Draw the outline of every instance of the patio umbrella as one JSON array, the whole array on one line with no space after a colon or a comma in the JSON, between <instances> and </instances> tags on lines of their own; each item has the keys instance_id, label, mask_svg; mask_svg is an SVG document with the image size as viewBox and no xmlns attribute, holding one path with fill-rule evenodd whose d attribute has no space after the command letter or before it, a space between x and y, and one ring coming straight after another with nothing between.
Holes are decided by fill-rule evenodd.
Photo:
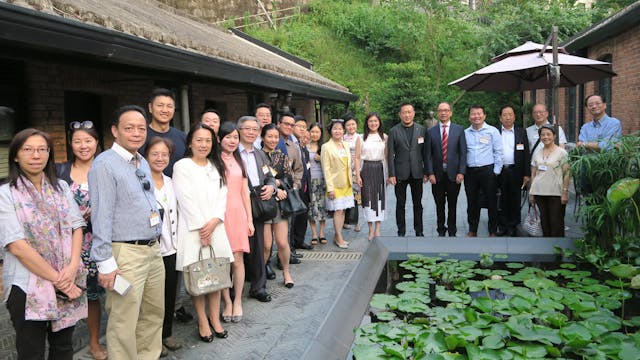
<instances>
[{"instance_id":1,"label":"patio umbrella","mask_svg":"<svg viewBox=\"0 0 640 360\"><path fill-rule=\"evenodd\" d=\"M531 42L529 42L493 58L494 63L450 83L468 91L518 91L553 88L553 55L550 47L541 56L540 52L544 45ZM610 63L590 59L567 54L563 48L558 48L558 64L560 68L560 74L559 87L571 87L587 82L615 76Z\"/></svg>"}]
</instances>

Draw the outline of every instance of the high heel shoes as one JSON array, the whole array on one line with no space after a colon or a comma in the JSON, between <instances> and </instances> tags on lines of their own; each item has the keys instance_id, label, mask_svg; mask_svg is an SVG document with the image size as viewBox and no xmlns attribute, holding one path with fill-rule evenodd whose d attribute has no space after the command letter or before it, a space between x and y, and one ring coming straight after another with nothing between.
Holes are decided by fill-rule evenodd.
<instances>
[{"instance_id":1,"label":"high heel shoes","mask_svg":"<svg viewBox=\"0 0 640 360\"><path fill-rule=\"evenodd\" d=\"M210 319L208 319L209 325L213 333L211 336L211 340L213 340L213 338L214 334L216 338L218 338L223 339L228 337L228 333L227 330L222 330L224 331L220 332L215 331ZM202 336L201 339L203 338Z\"/></svg>"},{"instance_id":2,"label":"high heel shoes","mask_svg":"<svg viewBox=\"0 0 640 360\"><path fill-rule=\"evenodd\" d=\"M334 239L334 244L338 247L342 249L347 249L348 247L348 243L346 241L341 244L340 244L336 241Z\"/></svg>"}]
</instances>

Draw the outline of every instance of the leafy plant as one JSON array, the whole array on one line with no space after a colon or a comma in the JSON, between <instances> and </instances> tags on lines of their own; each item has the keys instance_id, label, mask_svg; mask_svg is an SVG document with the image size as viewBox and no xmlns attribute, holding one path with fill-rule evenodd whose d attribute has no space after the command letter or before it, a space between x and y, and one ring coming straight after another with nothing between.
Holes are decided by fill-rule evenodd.
<instances>
[{"instance_id":1,"label":"leafy plant","mask_svg":"<svg viewBox=\"0 0 640 360\"><path fill-rule=\"evenodd\" d=\"M574 264L563 264L559 269L542 269L529 266L505 265L506 270L482 268L478 262L413 255L399 267L412 273L413 281L402 281L396 285L399 295L375 294L370 304L373 313L385 315L374 317L375 322L356 329L353 353L355 359L531 359L552 358L581 359L585 358L630 359L640 353L640 316L624 317L624 303L633 297L637 308L638 299L626 289L620 288L620 278L626 282L638 274L637 268L625 264L611 268L611 274L618 278L610 285L603 279L594 279L589 271L577 269ZM429 285L436 280L437 296L434 302L429 300ZM402 302L406 304L409 312L399 308Z\"/></svg>"}]
</instances>

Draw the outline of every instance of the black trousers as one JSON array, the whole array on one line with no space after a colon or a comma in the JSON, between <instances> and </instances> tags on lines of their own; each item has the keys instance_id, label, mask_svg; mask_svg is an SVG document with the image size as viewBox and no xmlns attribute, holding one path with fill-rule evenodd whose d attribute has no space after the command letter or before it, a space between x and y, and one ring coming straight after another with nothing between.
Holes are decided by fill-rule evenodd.
<instances>
[{"instance_id":1,"label":"black trousers","mask_svg":"<svg viewBox=\"0 0 640 360\"><path fill-rule=\"evenodd\" d=\"M406 233L406 227L405 210L407 186L410 186L413 205L414 225L414 230L418 233L423 233L423 219L422 221L423 208L421 202L423 191L423 187L422 178L409 178L404 180L398 180L395 186L395 193L397 202L396 205L396 221L399 233Z\"/></svg>"},{"instance_id":2,"label":"black trousers","mask_svg":"<svg viewBox=\"0 0 640 360\"><path fill-rule=\"evenodd\" d=\"M518 179L516 175L515 167L511 166L512 167L503 167L502 172L498 178L499 185L501 190L501 195L499 211L499 225L502 230L513 231L521 221L521 213L520 209L522 178Z\"/></svg>"},{"instance_id":3,"label":"black trousers","mask_svg":"<svg viewBox=\"0 0 640 360\"><path fill-rule=\"evenodd\" d=\"M176 254L165 256L163 256L163 259L165 271L165 293L164 297L165 303L165 307L162 332L162 339L169 338L172 334L173 316L174 315L177 290L178 276L182 274L176 270Z\"/></svg>"},{"instance_id":4,"label":"black trousers","mask_svg":"<svg viewBox=\"0 0 640 360\"><path fill-rule=\"evenodd\" d=\"M457 229L456 223L457 211L457 200L460 188L460 184L458 184L454 181L452 181L445 175L431 187L436 207L437 223L437 231L440 236L443 236L447 230L451 236L455 236ZM448 206L448 216L445 219L445 207ZM445 220L446 219L447 226L445 228Z\"/></svg>"},{"instance_id":5,"label":"black trousers","mask_svg":"<svg viewBox=\"0 0 640 360\"><path fill-rule=\"evenodd\" d=\"M264 223L253 221L255 231L253 236L249 237L250 252L244 254L244 259L247 278L250 278L250 294L266 293L266 274L264 256Z\"/></svg>"},{"instance_id":6,"label":"black trousers","mask_svg":"<svg viewBox=\"0 0 640 360\"><path fill-rule=\"evenodd\" d=\"M493 171L493 165L478 167L468 167L465 176L465 190L468 202L467 211L469 230L471 232L477 233L480 214L479 190L482 189L486 196L488 201L488 215L489 219L488 226L490 234L497 232L498 215L497 210L497 177Z\"/></svg>"},{"instance_id":7,"label":"black trousers","mask_svg":"<svg viewBox=\"0 0 640 360\"><path fill-rule=\"evenodd\" d=\"M12 285L6 305L9 312L12 323L16 333L16 348L19 360L39 360L44 359L45 355L46 340L49 344L49 360L71 360L73 357L73 346L72 339L75 326L69 327L56 332L53 332L49 321L35 321L25 320L25 314L26 294L18 286Z\"/></svg>"},{"instance_id":8,"label":"black trousers","mask_svg":"<svg viewBox=\"0 0 640 360\"><path fill-rule=\"evenodd\" d=\"M538 206L540 211L540 220L544 237L565 237L565 223L564 221L566 205L562 204L560 196L539 196L534 196L535 202Z\"/></svg>"},{"instance_id":9,"label":"black trousers","mask_svg":"<svg viewBox=\"0 0 640 360\"><path fill-rule=\"evenodd\" d=\"M291 249L298 248L305 243L305 237L308 225L308 212L304 212L291 217L290 219L291 227L290 225L289 241ZM309 206L310 197L307 190L307 192L300 190L301 198L307 207Z\"/></svg>"}]
</instances>

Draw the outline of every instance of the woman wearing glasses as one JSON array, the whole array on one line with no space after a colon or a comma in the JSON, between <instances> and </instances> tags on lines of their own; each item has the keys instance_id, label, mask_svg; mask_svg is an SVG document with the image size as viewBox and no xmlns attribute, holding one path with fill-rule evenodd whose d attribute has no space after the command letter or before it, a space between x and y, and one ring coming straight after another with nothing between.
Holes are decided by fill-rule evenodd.
<instances>
[{"instance_id":1,"label":"woman wearing glasses","mask_svg":"<svg viewBox=\"0 0 640 360\"><path fill-rule=\"evenodd\" d=\"M45 359L46 338L49 340L49 359L72 359L73 354L72 337L76 322L87 316L86 297L83 292L87 275L81 261L82 229L85 223L67 183L59 180L55 173L53 145L49 136L44 132L34 129L25 129L16 134L9 147L9 174L0 187L0 244L7 249L3 265L3 287L6 303L16 334L16 347L19 358L30 358Z\"/></svg>"},{"instance_id":2,"label":"woman wearing glasses","mask_svg":"<svg viewBox=\"0 0 640 360\"><path fill-rule=\"evenodd\" d=\"M87 282L88 315L86 322L89 335L89 346L90 352L94 359L99 360L107 359L108 355L106 348L99 343L101 315L100 297L105 291L98 284L96 263L90 259L90 253L92 242L92 232L90 219L91 215L88 181L88 173L94 158L100 151L98 134L92 121L70 122L70 140L71 150L69 162L58 164L56 168L58 177L67 182L87 225L83 231L83 236L81 257L84 265L88 271Z\"/></svg>"},{"instance_id":3,"label":"woman wearing glasses","mask_svg":"<svg viewBox=\"0 0 640 360\"><path fill-rule=\"evenodd\" d=\"M165 307L162 332L162 347L161 357L168 355L168 350L174 351L182 347L181 343L172 336L172 328L178 278L179 273L176 269L177 237L177 203L171 178L162 173L166 168L175 149L173 142L167 138L161 137L153 137L148 143L144 154L149 164L154 187L154 193L162 222L162 232L160 238L160 252L163 259L165 271L165 284L164 301Z\"/></svg>"},{"instance_id":4,"label":"woman wearing glasses","mask_svg":"<svg viewBox=\"0 0 640 360\"><path fill-rule=\"evenodd\" d=\"M325 178L327 195L327 210L333 211L333 220L335 233L333 242L340 248L344 249L348 248L348 243L343 239L342 231L345 214L345 210L354 206L354 199L352 187L351 164L351 157L348 143L343 140L345 129L343 120L333 120L329 126L328 130L331 136L330 140L323 144L321 158L322 167Z\"/></svg>"},{"instance_id":5,"label":"woman wearing glasses","mask_svg":"<svg viewBox=\"0 0 640 360\"><path fill-rule=\"evenodd\" d=\"M173 178L174 188L178 204L177 252L176 269L181 269L199 260L201 248L211 246L218 258L227 257L231 263L234 259L223 223L226 209L227 193L225 166L219 155L219 147L215 132L208 126L200 123L193 126L187 136L187 148L185 157L174 165ZM221 325L219 313L220 307L220 290L209 294L192 297L197 316L199 337L204 342L212 342L214 337L227 338L227 332ZM202 248L202 258L209 258L211 252ZM209 305L208 316L205 308Z\"/></svg>"}]
</instances>

